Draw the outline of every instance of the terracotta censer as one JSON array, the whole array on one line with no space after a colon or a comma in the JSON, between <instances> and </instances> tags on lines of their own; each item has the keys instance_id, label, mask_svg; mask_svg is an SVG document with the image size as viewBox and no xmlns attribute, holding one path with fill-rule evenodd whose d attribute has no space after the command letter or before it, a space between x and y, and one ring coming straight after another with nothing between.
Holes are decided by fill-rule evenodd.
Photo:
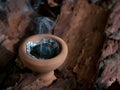
<instances>
[{"instance_id":1,"label":"terracotta censer","mask_svg":"<svg viewBox=\"0 0 120 90\"><path fill-rule=\"evenodd\" d=\"M54 35L46 34L37 34L39 35L34 35L26 39L22 44L19 49L19 60L23 63L24 67L26 67L35 72L39 73L38 78L40 80L44 83L45 86L47 86L51 84L56 78L56 76L54 74L54 70L56 69L63 64L67 56L68 52L68 48L65 42L60 38ZM59 43L60 47L60 51L59 54L51 58L45 59L40 59L32 57L31 56L27 54L26 46L28 42L32 41L33 42L38 42L42 40L43 39L45 38L50 38L54 40Z\"/></svg>"}]
</instances>

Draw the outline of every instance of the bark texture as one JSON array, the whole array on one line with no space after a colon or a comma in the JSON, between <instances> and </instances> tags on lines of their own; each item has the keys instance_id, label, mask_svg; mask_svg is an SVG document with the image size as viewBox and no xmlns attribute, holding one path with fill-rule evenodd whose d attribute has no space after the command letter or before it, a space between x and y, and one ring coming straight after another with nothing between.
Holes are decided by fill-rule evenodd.
<instances>
[{"instance_id":1,"label":"bark texture","mask_svg":"<svg viewBox=\"0 0 120 90\"><path fill-rule=\"evenodd\" d=\"M103 48L101 59L100 66L99 64L100 68L101 70L102 68L103 72L100 72L100 76L101 75L98 79L97 83L99 84L99 87L108 88L110 86L116 81L120 84L120 50L119 52L120 48L120 42L119 44L120 36L120 11L119 13L120 9L120 1L118 0L117 0L114 6L113 10L110 15L107 25L106 30L106 34L107 38Z\"/></svg>"},{"instance_id":2,"label":"bark texture","mask_svg":"<svg viewBox=\"0 0 120 90\"><path fill-rule=\"evenodd\" d=\"M91 83L93 82L96 75L96 70L97 70L96 66L98 62L99 57L101 53L102 44L103 44L105 38L104 33L104 31L107 19L108 14L101 8L88 3L86 0L78 0L74 5L74 7L72 6L70 2L64 6L63 7L61 13L59 17L58 22L55 29L56 35L59 31L59 36L61 33L61 37L67 42L69 49L69 53L65 63L64 64L60 69L63 67L63 70L66 75L67 73L68 72L75 73L75 76L77 81L78 87L81 90L86 90L90 89ZM70 78L72 77L68 75L69 79ZM66 20L64 21L61 20ZM61 23L64 22L66 23ZM88 76L89 74L89 78ZM67 7L69 8L66 8ZM64 19L61 19L62 18Z\"/></svg>"}]
</instances>

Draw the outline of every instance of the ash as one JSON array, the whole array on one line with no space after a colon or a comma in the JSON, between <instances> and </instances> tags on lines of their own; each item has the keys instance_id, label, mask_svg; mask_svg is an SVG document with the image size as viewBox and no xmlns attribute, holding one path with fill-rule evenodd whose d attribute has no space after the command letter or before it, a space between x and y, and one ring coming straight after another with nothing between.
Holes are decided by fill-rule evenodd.
<instances>
[{"instance_id":1,"label":"ash","mask_svg":"<svg viewBox=\"0 0 120 90\"><path fill-rule=\"evenodd\" d=\"M60 53L60 44L56 41L50 38L45 38L43 39L39 42L34 42L32 41L28 42L26 46L27 54L34 58L41 59L48 59L52 58L56 56Z\"/></svg>"}]
</instances>

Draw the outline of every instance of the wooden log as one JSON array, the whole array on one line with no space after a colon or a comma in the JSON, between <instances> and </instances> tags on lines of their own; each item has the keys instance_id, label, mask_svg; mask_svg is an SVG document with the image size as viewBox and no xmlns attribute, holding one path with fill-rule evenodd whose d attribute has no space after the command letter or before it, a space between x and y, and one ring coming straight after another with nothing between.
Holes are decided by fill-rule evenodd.
<instances>
[{"instance_id":1,"label":"wooden log","mask_svg":"<svg viewBox=\"0 0 120 90\"><path fill-rule=\"evenodd\" d=\"M74 9L70 9L70 6L64 6L64 9L62 8L61 14L60 14L57 25L56 24L55 32L62 32L64 33L60 33L62 38L65 40L69 48L69 53L67 58L66 61L62 67L60 67L64 72L64 74L67 74L68 76L69 77L70 72L73 73L74 71L75 75L75 76L72 77L77 77L78 87L79 90L86 90L90 89L91 85L95 79L96 73L97 68L96 67L99 61L98 61L101 54L101 50L105 37L104 32L107 19L108 15L108 12L107 12L103 9L94 5L88 3L87 0L80 0L76 2L74 7L71 7ZM70 2L65 1L68 3ZM56 35L58 34L56 33L55 33ZM66 5L68 5L67 3Z\"/></svg>"},{"instance_id":2,"label":"wooden log","mask_svg":"<svg viewBox=\"0 0 120 90\"><path fill-rule=\"evenodd\" d=\"M28 4L30 4L29 1L25 0L20 1L22 0L15 1L17 0L9 0L11 1L7 1L6 6L7 9L6 9L8 17L7 21L9 22L7 23L8 25L6 34L10 40L13 39L20 39L24 36L26 35L27 30L29 23L30 25L31 20L30 15L34 14L33 13L33 10L31 6Z\"/></svg>"},{"instance_id":3,"label":"wooden log","mask_svg":"<svg viewBox=\"0 0 120 90\"><path fill-rule=\"evenodd\" d=\"M1 69L4 68L10 59L13 58L14 54L17 54L17 50L19 45L18 44L21 38L26 35L28 24L29 26L29 24L31 20L32 19L28 16L31 15L33 12L32 8L27 5L29 3L25 1L27 0L21 1L22 0L18 0L17 2L15 0L10 0L12 1L7 1L6 7L7 13L8 18L5 20L9 22L6 23L5 21L0 21L0 42L2 46L0 46L0 54L1 52L0 57L1 59L0 60L1 64L0 62L0 67ZM5 40L1 40L2 38L3 35ZM16 2L16 3L14 3L12 2Z\"/></svg>"}]
</instances>

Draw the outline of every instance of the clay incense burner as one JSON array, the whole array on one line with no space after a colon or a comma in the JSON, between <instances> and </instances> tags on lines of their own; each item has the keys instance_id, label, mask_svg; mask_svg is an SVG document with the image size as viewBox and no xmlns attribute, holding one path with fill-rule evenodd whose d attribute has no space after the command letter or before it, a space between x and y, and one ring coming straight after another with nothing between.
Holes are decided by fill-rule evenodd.
<instances>
[{"instance_id":1,"label":"clay incense burner","mask_svg":"<svg viewBox=\"0 0 120 90\"><path fill-rule=\"evenodd\" d=\"M34 35L26 39L22 44L19 49L19 58L21 62L22 62L24 66L35 72L39 73L38 78L40 80L43 82L45 86L47 86L51 84L56 78L54 74L54 70L56 69L63 64L67 56L68 52L68 48L65 42L60 38L54 35L46 34L37 34L39 35ZM60 53L56 56L49 59L40 59L34 58L27 54L26 49L26 45L29 41L38 42L42 40L44 38L50 38L56 41L60 44L61 48Z\"/></svg>"}]
</instances>

